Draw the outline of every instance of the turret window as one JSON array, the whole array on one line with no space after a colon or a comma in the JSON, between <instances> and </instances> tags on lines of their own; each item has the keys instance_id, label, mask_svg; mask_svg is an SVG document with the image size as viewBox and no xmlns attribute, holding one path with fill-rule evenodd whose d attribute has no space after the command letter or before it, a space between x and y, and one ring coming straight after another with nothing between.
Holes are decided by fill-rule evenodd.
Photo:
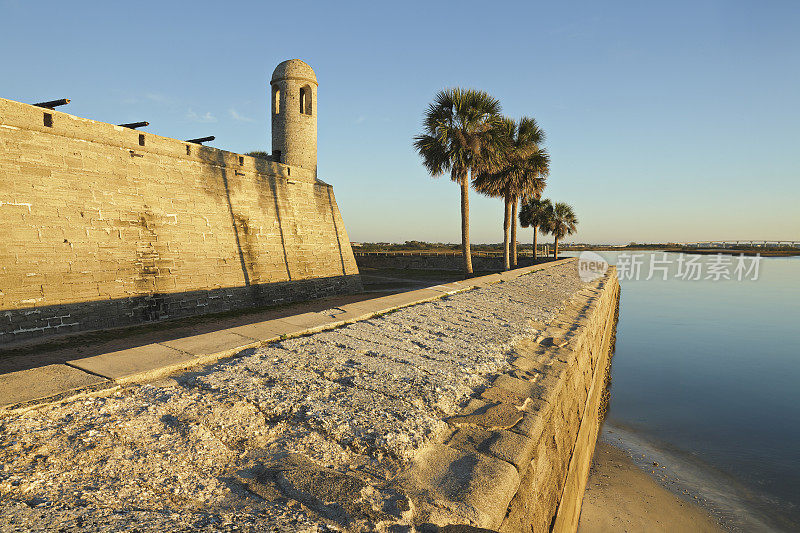
<instances>
[{"instance_id":1,"label":"turret window","mask_svg":"<svg viewBox=\"0 0 800 533\"><path fill-rule=\"evenodd\" d=\"M279 114L280 112L280 91L277 87L273 87L273 113L275 114Z\"/></svg>"},{"instance_id":2,"label":"turret window","mask_svg":"<svg viewBox=\"0 0 800 533\"><path fill-rule=\"evenodd\" d=\"M306 85L300 88L300 113L307 115L312 115L312 93L311 89L309 85Z\"/></svg>"}]
</instances>

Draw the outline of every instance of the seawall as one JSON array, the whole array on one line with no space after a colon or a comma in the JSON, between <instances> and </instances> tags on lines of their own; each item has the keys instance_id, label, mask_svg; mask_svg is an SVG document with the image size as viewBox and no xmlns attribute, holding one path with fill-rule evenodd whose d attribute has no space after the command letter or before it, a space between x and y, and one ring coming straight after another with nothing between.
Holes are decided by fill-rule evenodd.
<instances>
[{"instance_id":1,"label":"seawall","mask_svg":"<svg viewBox=\"0 0 800 533\"><path fill-rule=\"evenodd\" d=\"M383 269L387 268L409 270L448 270L459 271L463 270L463 261L461 252L432 252L428 253L410 252L363 252L355 251L354 256L359 268L374 268ZM502 254L472 253L472 263L474 271L502 271L504 267ZM525 267L533 264L532 257L519 255L518 260L518 267ZM539 255L539 262L553 259Z\"/></svg>"},{"instance_id":2,"label":"seawall","mask_svg":"<svg viewBox=\"0 0 800 533\"><path fill-rule=\"evenodd\" d=\"M121 378L120 386L80 394L49 404L0 412L4 427L0 449L7 449L7 483L0 483L0 512L19 529L60 526L98 532L132 523L148 531L233 520L243 531L314 529L325 526L353 531L473 531L464 525L502 531L574 531L599 423L599 410L616 320L618 285L613 268L602 279L586 284L579 277L574 258L346 305L326 311L233 328L215 339L207 334L169 342L176 349L206 354L207 367L143 384ZM251 335L249 349L214 355L200 350L225 349ZM72 369L86 367L90 359L73 362ZM119 352L98 358L106 366ZM33 497L48 504L34 507L27 504ZM163 493L182 495L164 500Z\"/></svg>"},{"instance_id":3,"label":"seawall","mask_svg":"<svg viewBox=\"0 0 800 533\"><path fill-rule=\"evenodd\" d=\"M330 185L315 179L312 171L86 119L0 98L0 345L48 336L291 301L360 290L361 285L349 240Z\"/></svg>"},{"instance_id":4,"label":"seawall","mask_svg":"<svg viewBox=\"0 0 800 533\"><path fill-rule=\"evenodd\" d=\"M405 477L404 485L414 504L417 522L439 526L468 525L506 532L575 531L600 425L600 409L615 331L620 289L613 266L605 276L571 298L566 309L535 338L523 338L514 343L512 369L497 377L491 386L470 402L462 412L447 421L453 431L440 442L422 449Z\"/></svg>"}]
</instances>

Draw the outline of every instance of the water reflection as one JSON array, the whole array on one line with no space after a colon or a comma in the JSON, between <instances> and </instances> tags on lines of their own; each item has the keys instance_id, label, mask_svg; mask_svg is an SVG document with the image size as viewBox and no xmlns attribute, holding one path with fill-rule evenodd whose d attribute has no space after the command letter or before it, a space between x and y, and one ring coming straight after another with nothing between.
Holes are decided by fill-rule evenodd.
<instances>
[{"instance_id":1,"label":"water reflection","mask_svg":"<svg viewBox=\"0 0 800 533\"><path fill-rule=\"evenodd\" d=\"M689 455L733 478L751 493L759 506L789 530L800 523L800 344L800 258L762 258L757 281L716 280L704 278L717 256L697 256L704 270L700 280L689 281L676 277L679 254L667 254L666 259L672 262L665 281L660 272L649 280L621 279L622 299L613 367L609 423L633 429L642 436ZM611 265L630 260L617 252L599 252Z\"/></svg>"}]
</instances>

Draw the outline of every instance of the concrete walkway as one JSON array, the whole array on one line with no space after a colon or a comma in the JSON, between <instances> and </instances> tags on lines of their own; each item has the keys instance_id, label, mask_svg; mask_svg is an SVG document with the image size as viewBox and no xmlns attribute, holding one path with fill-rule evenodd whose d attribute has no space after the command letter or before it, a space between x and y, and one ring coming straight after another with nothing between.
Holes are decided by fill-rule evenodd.
<instances>
[{"instance_id":1,"label":"concrete walkway","mask_svg":"<svg viewBox=\"0 0 800 533\"><path fill-rule=\"evenodd\" d=\"M69 358L63 362L36 367L0 375L0 408L19 409L45 402L59 400L85 391L106 388L133 382L149 380L198 365L207 364L252 348L260 347L274 341L334 328L408 306L441 298L451 294L514 279L528 273L556 266L573 259L568 258L560 260L490 275L362 301L356 301L318 312L310 312L226 328L202 334L183 337L85 357Z\"/></svg>"}]
</instances>

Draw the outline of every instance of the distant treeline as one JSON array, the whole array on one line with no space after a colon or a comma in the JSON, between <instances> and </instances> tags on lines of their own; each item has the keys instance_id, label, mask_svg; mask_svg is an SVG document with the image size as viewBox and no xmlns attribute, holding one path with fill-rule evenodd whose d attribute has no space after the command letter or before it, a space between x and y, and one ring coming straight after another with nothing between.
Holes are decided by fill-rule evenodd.
<instances>
[{"instance_id":1,"label":"distant treeline","mask_svg":"<svg viewBox=\"0 0 800 533\"><path fill-rule=\"evenodd\" d=\"M383 251L444 251L449 252L461 250L461 245L452 243L435 243L413 240L402 243L387 243L383 242L371 243L351 243L354 251L368 252ZM632 242L626 245L593 244L585 243L565 243L560 246L564 249L576 251L589 250L654 250L689 251L698 249L675 243L640 243ZM743 243L727 248L741 250L762 250L766 248L772 251L785 251L797 253L798 247L771 244L766 246L762 245L751 245ZM504 243L486 243L482 244L472 244L472 250L486 252L502 252L504 248ZM519 250L531 250L533 244L527 243L518 243ZM724 248L711 246L700 248L708 250L724 250ZM552 248L552 243L539 243L540 251L545 246Z\"/></svg>"},{"instance_id":2,"label":"distant treeline","mask_svg":"<svg viewBox=\"0 0 800 533\"><path fill-rule=\"evenodd\" d=\"M412 240L402 243L388 243L384 242L368 243L351 243L355 251L458 251L462 245L453 243L429 242ZM654 244L632 243L624 246L602 245L579 243L563 244L564 249L600 249L604 248L615 249L629 248L634 249L660 249L677 246L673 244ZM490 243L478 244L472 243L471 248L477 251L504 251L504 243ZM529 250L532 248L532 243L519 243L518 248ZM546 245L552 247L552 243L539 243L540 248Z\"/></svg>"}]
</instances>

